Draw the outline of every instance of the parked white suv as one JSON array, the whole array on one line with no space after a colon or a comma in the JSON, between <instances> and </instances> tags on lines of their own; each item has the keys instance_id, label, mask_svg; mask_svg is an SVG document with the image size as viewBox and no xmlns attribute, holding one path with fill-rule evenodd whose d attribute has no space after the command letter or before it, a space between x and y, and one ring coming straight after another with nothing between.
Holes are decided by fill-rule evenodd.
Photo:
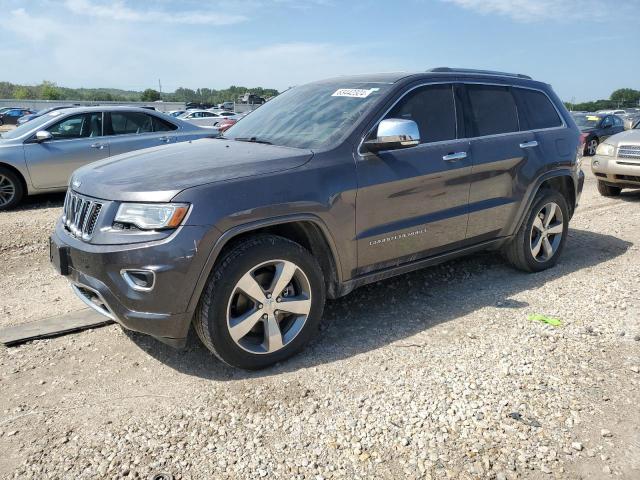
<instances>
[{"instance_id":1,"label":"parked white suv","mask_svg":"<svg viewBox=\"0 0 640 480\"><path fill-rule=\"evenodd\" d=\"M598 190L604 196L618 196L623 188L640 188L640 125L636 125L634 129L625 131L607 138L603 143L598 146L596 153L592 160L592 170L598 180Z\"/></svg>"}]
</instances>

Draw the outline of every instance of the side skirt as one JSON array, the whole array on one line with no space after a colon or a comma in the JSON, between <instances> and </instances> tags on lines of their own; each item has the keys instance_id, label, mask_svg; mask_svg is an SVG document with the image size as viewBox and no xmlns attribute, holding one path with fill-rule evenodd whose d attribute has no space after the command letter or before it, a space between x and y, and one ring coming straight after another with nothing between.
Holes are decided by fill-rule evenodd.
<instances>
[{"instance_id":1,"label":"side skirt","mask_svg":"<svg viewBox=\"0 0 640 480\"><path fill-rule=\"evenodd\" d=\"M358 287L417 270L439 264L480 251L489 250L496 250L503 246L512 237L502 237L502 238L491 240L458 250L426 258L412 262L368 273L351 279L341 284L337 297L345 296L353 290Z\"/></svg>"}]
</instances>

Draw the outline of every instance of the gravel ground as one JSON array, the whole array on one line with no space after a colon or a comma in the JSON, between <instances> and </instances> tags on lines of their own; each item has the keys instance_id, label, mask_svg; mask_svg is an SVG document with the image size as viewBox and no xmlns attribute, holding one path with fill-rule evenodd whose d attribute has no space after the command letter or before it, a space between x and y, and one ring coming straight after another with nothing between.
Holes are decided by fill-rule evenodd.
<instances>
[{"instance_id":1,"label":"gravel ground","mask_svg":"<svg viewBox=\"0 0 640 480\"><path fill-rule=\"evenodd\" d=\"M7 478L147 478L157 472L169 472L179 479L272 478L321 479L339 478L510 479L640 478L640 251L640 192L624 193L618 200L599 197L589 176L564 255L556 269L533 275L513 271L495 254L482 254L368 286L327 305L323 335L296 358L262 372L249 373L224 367L193 339L186 350L179 353L144 336L123 332L117 325L0 351L0 476ZM20 211L0 214L0 227L4 233L0 240L0 325L12 324L79 308L64 282L53 275L47 261L46 238L60 206L61 196L32 202ZM535 312L559 318L563 325L554 327L526 319Z\"/></svg>"}]
</instances>

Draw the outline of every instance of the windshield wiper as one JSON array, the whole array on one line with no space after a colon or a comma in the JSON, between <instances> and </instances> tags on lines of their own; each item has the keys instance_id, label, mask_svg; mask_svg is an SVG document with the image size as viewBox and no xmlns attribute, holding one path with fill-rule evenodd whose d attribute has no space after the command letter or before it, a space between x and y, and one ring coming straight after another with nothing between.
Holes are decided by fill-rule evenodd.
<instances>
[{"instance_id":1,"label":"windshield wiper","mask_svg":"<svg viewBox=\"0 0 640 480\"><path fill-rule=\"evenodd\" d=\"M254 136L252 137L237 137L233 140L245 142L259 143L263 144L272 145L272 142L262 139L258 139L260 138Z\"/></svg>"}]
</instances>

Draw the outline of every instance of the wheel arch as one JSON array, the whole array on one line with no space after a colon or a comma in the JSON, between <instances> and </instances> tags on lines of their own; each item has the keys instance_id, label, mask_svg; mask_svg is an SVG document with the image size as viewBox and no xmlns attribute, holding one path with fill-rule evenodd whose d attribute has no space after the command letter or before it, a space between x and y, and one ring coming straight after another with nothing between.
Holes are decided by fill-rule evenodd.
<instances>
[{"instance_id":1,"label":"wheel arch","mask_svg":"<svg viewBox=\"0 0 640 480\"><path fill-rule=\"evenodd\" d=\"M15 174L21 182L25 197L28 193L28 185L25 177L21 171L12 165L0 161L0 168L3 168L8 170Z\"/></svg>"},{"instance_id":2,"label":"wheel arch","mask_svg":"<svg viewBox=\"0 0 640 480\"><path fill-rule=\"evenodd\" d=\"M327 298L336 298L339 294L342 277L340 259L333 239L327 227L321 219L313 215L294 215L249 223L233 227L222 234L216 242L211 251L197 282L189 303L189 311L195 310L204 289L206 282L218 261L227 251L245 239L260 234L270 234L284 237L301 245L312 253L318 260L325 279Z\"/></svg>"},{"instance_id":3,"label":"wheel arch","mask_svg":"<svg viewBox=\"0 0 640 480\"><path fill-rule=\"evenodd\" d=\"M577 186L571 170L565 169L548 172L540 177L535 183L521 209L516 223L511 233L512 234L518 231L525 219L529 210L535 199L539 191L544 188L548 188L557 191L563 195L567 201L569 209L569 220L572 217L576 206L577 194L576 192Z\"/></svg>"}]
</instances>

